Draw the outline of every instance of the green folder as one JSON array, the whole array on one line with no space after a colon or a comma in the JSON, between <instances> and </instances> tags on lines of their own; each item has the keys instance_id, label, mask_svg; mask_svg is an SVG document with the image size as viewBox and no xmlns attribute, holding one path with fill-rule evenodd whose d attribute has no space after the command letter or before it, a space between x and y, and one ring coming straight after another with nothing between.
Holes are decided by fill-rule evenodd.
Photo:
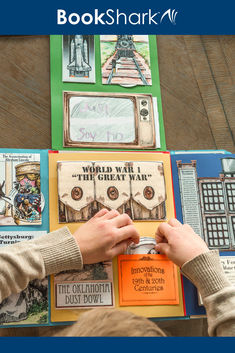
<instances>
[{"instance_id":1,"label":"green folder","mask_svg":"<svg viewBox=\"0 0 235 353\"><path fill-rule=\"evenodd\" d=\"M85 148L63 147L63 91L96 92L118 93L133 94L151 94L152 96L157 98L157 104L159 124L159 130L160 144L161 148L156 148L156 150L166 150L166 146L163 119L161 99L160 82L158 66L157 47L156 36L152 35L149 36L150 62L152 85L140 85L132 87L125 87L115 84L102 84L101 62L100 53L100 35L94 35L95 57L95 71L96 83L63 82L62 71L62 58L63 36L59 35L52 35L50 38L50 64L51 86L51 123L52 149L57 150L87 150L92 148ZM123 147L120 149L124 149L132 150L132 148L127 148ZM116 148L112 148L112 150L116 150ZM102 148L97 149L102 150ZM139 148L143 150L144 148Z\"/></svg>"}]
</instances>

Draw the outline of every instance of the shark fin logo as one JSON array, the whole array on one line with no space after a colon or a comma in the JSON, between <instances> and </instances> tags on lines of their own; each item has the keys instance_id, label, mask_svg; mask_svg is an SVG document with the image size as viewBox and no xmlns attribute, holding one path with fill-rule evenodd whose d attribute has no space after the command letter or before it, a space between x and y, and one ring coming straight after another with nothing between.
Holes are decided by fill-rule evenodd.
<instances>
[{"instance_id":1,"label":"shark fin logo","mask_svg":"<svg viewBox=\"0 0 235 353\"><path fill-rule=\"evenodd\" d=\"M170 21L173 25L176 25L176 21L175 20L178 13L175 9L171 10L172 9L167 9L169 10L165 11L163 15L161 16L160 23L162 23L162 21L164 18L164 17L168 16L168 17Z\"/></svg>"}]
</instances>

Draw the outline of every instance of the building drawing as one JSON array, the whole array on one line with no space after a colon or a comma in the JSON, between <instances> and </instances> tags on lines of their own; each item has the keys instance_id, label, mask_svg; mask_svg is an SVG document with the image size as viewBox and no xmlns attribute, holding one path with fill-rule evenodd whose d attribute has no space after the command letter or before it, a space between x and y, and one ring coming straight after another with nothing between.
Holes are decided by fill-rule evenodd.
<instances>
[{"instance_id":1,"label":"building drawing","mask_svg":"<svg viewBox=\"0 0 235 353\"><path fill-rule=\"evenodd\" d=\"M206 177L200 178L197 176L196 161L191 161L191 163L183 163L177 160L180 189L183 217L185 223L190 224L196 233L200 235L206 242L210 248L231 249L235 248L235 158L222 158L222 170L219 177ZM193 205L190 200L194 198L196 201ZM187 173L188 180L185 182L185 173ZM192 216L187 217L188 213Z\"/></svg>"}]
</instances>

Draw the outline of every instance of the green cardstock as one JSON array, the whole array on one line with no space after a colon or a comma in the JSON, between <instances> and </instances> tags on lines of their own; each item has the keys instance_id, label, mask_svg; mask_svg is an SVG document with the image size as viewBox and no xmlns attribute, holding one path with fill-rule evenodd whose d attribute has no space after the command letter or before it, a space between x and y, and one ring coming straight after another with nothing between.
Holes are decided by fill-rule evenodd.
<instances>
[{"instance_id":1,"label":"green cardstock","mask_svg":"<svg viewBox=\"0 0 235 353\"><path fill-rule=\"evenodd\" d=\"M52 149L57 150L89 150L97 148L80 147L82 148L67 147L63 147L63 91L84 92L123 93L132 95L133 94L150 94L154 97L157 97L161 148L156 150L166 150L166 146L163 121L161 100L160 81L158 67L157 47L156 36L152 35L149 36L150 58L152 81L152 85L147 86L123 87L119 85L113 85L102 84L101 62L100 53L100 39L98 35L94 35L95 49L95 69L96 83L85 83L63 82L62 73L62 41L63 37L60 35L52 35L50 38L50 57L51 91L51 123L52 145ZM132 148L128 148L128 146L124 146L122 149L132 150ZM112 147L112 150L121 150ZM145 148L139 148L143 150ZM102 150L102 148L97 149Z\"/></svg>"}]
</instances>

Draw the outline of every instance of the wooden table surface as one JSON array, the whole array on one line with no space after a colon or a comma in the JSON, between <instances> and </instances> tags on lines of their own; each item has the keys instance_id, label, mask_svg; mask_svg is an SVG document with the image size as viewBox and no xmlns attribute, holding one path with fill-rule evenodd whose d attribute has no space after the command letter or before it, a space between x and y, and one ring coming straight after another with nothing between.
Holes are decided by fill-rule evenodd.
<instances>
[{"instance_id":1,"label":"wooden table surface","mask_svg":"<svg viewBox=\"0 0 235 353\"><path fill-rule=\"evenodd\" d=\"M235 153L235 36L158 36L158 50L163 112L167 145L167 149L226 149ZM49 63L49 38L44 36L0 37L0 108L1 140L0 147L25 148L50 148L50 96Z\"/></svg>"},{"instance_id":2,"label":"wooden table surface","mask_svg":"<svg viewBox=\"0 0 235 353\"><path fill-rule=\"evenodd\" d=\"M167 148L172 150L183 149L225 149L235 153L235 36L158 36L158 52L163 111ZM0 40L0 118L1 132L0 147L17 148L34 148L45 149L51 147L50 130L50 81L49 58L49 36L20 36L14 37L2 36ZM0 335L50 335L59 328L22 328L20 329L0 329ZM177 322L169 332L190 335L189 325L183 330L184 324ZM197 329L192 325L195 335L203 334L205 325L201 322ZM178 331L181 324L182 330Z\"/></svg>"}]
</instances>

